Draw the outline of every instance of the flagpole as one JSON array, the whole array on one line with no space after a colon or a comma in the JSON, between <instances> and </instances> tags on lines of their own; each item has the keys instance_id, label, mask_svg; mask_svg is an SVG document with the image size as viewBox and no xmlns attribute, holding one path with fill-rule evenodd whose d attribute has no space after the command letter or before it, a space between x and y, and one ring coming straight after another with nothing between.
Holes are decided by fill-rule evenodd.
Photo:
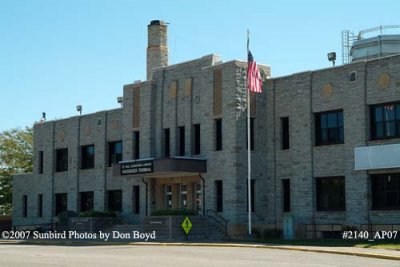
<instances>
[{"instance_id":1,"label":"flagpole","mask_svg":"<svg viewBox=\"0 0 400 267\"><path fill-rule=\"evenodd\" d=\"M249 237L252 233L251 220L251 138L250 133L251 135L250 126L251 123L250 118L250 91L248 87L247 90L247 141L248 161L248 231ZM247 30L247 57L248 59L249 51L249 30ZM247 77L247 88L249 83L248 79L248 75Z\"/></svg>"}]
</instances>

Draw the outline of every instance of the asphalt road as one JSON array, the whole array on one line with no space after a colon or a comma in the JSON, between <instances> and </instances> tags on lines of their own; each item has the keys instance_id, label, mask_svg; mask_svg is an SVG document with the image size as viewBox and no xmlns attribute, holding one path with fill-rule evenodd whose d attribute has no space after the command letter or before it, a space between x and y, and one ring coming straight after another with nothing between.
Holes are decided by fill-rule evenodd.
<instances>
[{"instance_id":1,"label":"asphalt road","mask_svg":"<svg viewBox=\"0 0 400 267\"><path fill-rule=\"evenodd\" d=\"M190 267L197 266L284 266L305 266L309 267L324 266L382 266L389 267L393 266L400 267L400 262L398 261L321 253L293 251L272 249L220 247L193 247L165 246L49 246L0 244L0 266L4 267L23 266L33 267L38 266L94 266L98 267L105 266L178 266Z\"/></svg>"}]
</instances>

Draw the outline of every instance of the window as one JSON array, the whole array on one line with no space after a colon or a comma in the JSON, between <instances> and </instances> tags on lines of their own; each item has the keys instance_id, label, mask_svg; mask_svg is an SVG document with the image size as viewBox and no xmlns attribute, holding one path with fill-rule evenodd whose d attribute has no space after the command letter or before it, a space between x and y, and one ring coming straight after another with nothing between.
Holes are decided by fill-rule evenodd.
<instances>
[{"instance_id":1,"label":"window","mask_svg":"<svg viewBox=\"0 0 400 267\"><path fill-rule=\"evenodd\" d=\"M187 209L188 205L188 185L186 184L180 184L180 209Z\"/></svg>"},{"instance_id":2,"label":"window","mask_svg":"<svg viewBox=\"0 0 400 267\"><path fill-rule=\"evenodd\" d=\"M251 192L251 212L254 212L255 210L255 180L253 179L251 179L251 190L250 188ZM248 210L248 190L247 191L247 212ZM247 188L248 188L248 184L246 180Z\"/></svg>"},{"instance_id":3,"label":"window","mask_svg":"<svg viewBox=\"0 0 400 267\"><path fill-rule=\"evenodd\" d=\"M283 150L285 150L289 149L289 119L288 117L285 117L281 118L281 149Z\"/></svg>"},{"instance_id":4,"label":"window","mask_svg":"<svg viewBox=\"0 0 400 267\"><path fill-rule=\"evenodd\" d=\"M57 193L59 194L55 194L56 200L56 204L55 202L56 207L54 208L56 208L55 213L57 217L58 215L58 214L62 212L67 211L67 204L68 202L67 193Z\"/></svg>"},{"instance_id":5,"label":"window","mask_svg":"<svg viewBox=\"0 0 400 267\"><path fill-rule=\"evenodd\" d=\"M39 162L38 167L39 167L38 171L40 175L41 174L43 173L43 159L44 161L43 155L43 151L39 151Z\"/></svg>"},{"instance_id":6,"label":"window","mask_svg":"<svg viewBox=\"0 0 400 267\"><path fill-rule=\"evenodd\" d=\"M201 215L202 211L202 202L203 204L202 197L202 186L200 182L196 182L195 185L195 206L196 214Z\"/></svg>"},{"instance_id":7,"label":"window","mask_svg":"<svg viewBox=\"0 0 400 267\"><path fill-rule=\"evenodd\" d=\"M350 81L355 81L356 80L356 76L357 72L355 71L354 71L350 72L349 82Z\"/></svg>"},{"instance_id":8,"label":"window","mask_svg":"<svg viewBox=\"0 0 400 267\"><path fill-rule=\"evenodd\" d=\"M216 203L216 212L223 212L223 193L222 180L217 180L215 181L215 185Z\"/></svg>"},{"instance_id":9,"label":"window","mask_svg":"<svg viewBox=\"0 0 400 267\"><path fill-rule=\"evenodd\" d=\"M111 211L122 212L122 190L109 190L108 193L108 210Z\"/></svg>"},{"instance_id":10,"label":"window","mask_svg":"<svg viewBox=\"0 0 400 267\"><path fill-rule=\"evenodd\" d=\"M283 179L282 181L282 185L283 203L283 212L290 212L291 210L291 204L290 187L290 179Z\"/></svg>"},{"instance_id":11,"label":"window","mask_svg":"<svg viewBox=\"0 0 400 267\"><path fill-rule=\"evenodd\" d=\"M56 152L56 172L61 172L68 171L68 149L66 148L62 148L64 149L57 149Z\"/></svg>"},{"instance_id":12,"label":"window","mask_svg":"<svg viewBox=\"0 0 400 267\"><path fill-rule=\"evenodd\" d=\"M400 103L390 103L388 104L384 104L371 106L371 139L374 140L387 138L391 138L400 137Z\"/></svg>"},{"instance_id":13,"label":"window","mask_svg":"<svg viewBox=\"0 0 400 267\"><path fill-rule=\"evenodd\" d=\"M193 127L194 134L193 139L194 139L193 146L193 154L196 155L200 154L200 147L201 149L200 142L200 124L194 124Z\"/></svg>"},{"instance_id":14,"label":"window","mask_svg":"<svg viewBox=\"0 0 400 267\"><path fill-rule=\"evenodd\" d=\"M132 204L133 210L133 214L139 214L140 212L140 189L139 185L135 185L134 187L133 185L133 206Z\"/></svg>"},{"instance_id":15,"label":"window","mask_svg":"<svg viewBox=\"0 0 400 267\"><path fill-rule=\"evenodd\" d=\"M222 119L216 119L215 122L215 150L218 151L222 150Z\"/></svg>"},{"instance_id":16,"label":"window","mask_svg":"<svg viewBox=\"0 0 400 267\"><path fill-rule=\"evenodd\" d=\"M325 145L336 144L344 143L343 120L343 110L338 110L340 111L335 111L319 113L315 114L316 144L317 146L321 145Z\"/></svg>"},{"instance_id":17,"label":"window","mask_svg":"<svg viewBox=\"0 0 400 267\"><path fill-rule=\"evenodd\" d=\"M23 212L22 216L25 217L27 217L28 209L27 205L29 204L27 203L28 201L27 195L23 195L23 205L22 214Z\"/></svg>"},{"instance_id":18,"label":"window","mask_svg":"<svg viewBox=\"0 0 400 267\"><path fill-rule=\"evenodd\" d=\"M372 207L373 210L400 210L400 172L395 174L386 174L372 175L371 177Z\"/></svg>"},{"instance_id":19,"label":"window","mask_svg":"<svg viewBox=\"0 0 400 267\"><path fill-rule=\"evenodd\" d=\"M81 147L81 169L89 169L94 168L94 156L95 150L94 145L87 145Z\"/></svg>"},{"instance_id":20,"label":"window","mask_svg":"<svg viewBox=\"0 0 400 267\"><path fill-rule=\"evenodd\" d=\"M254 118L250 118L250 144L251 150L254 150ZM247 137L248 133L247 126L247 120L246 122L246 149L248 149L248 141Z\"/></svg>"},{"instance_id":21,"label":"window","mask_svg":"<svg viewBox=\"0 0 400 267\"><path fill-rule=\"evenodd\" d=\"M164 157L170 157L170 129L164 129Z\"/></svg>"},{"instance_id":22,"label":"window","mask_svg":"<svg viewBox=\"0 0 400 267\"><path fill-rule=\"evenodd\" d=\"M317 211L345 211L345 181L344 177L324 177L322 178L316 178L316 183Z\"/></svg>"},{"instance_id":23,"label":"window","mask_svg":"<svg viewBox=\"0 0 400 267\"><path fill-rule=\"evenodd\" d=\"M80 211L83 212L90 211L94 210L94 192L92 191L88 192L81 192L80 195Z\"/></svg>"},{"instance_id":24,"label":"window","mask_svg":"<svg viewBox=\"0 0 400 267\"><path fill-rule=\"evenodd\" d=\"M111 167L113 163L117 163L122 160L122 141L116 141L114 142L109 142L108 149L108 166Z\"/></svg>"},{"instance_id":25,"label":"window","mask_svg":"<svg viewBox=\"0 0 400 267\"><path fill-rule=\"evenodd\" d=\"M165 185L165 206L167 210L172 209L172 186L170 185Z\"/></svg>"},{"instance_id":26,"label":"window","mask_svg":"<svg viewBox=\"0 0 400 267\"><path fill-rule=\"evenodd\" d=\"M43 196L44 195L40 194L38 196L38 206L37 204L38 217L42 217L43 215Z\"/></svg>"},{"instance_id":27,"label":"window","mask_svg":"<svg viewBox=\"0 0 400 267\"><path fill-rule=\"evenodd\" d=\"M178 150L179 152L179 156L185 156L185 127L183 126L179 127L178 126L179 142L178 141L179 146Z\"/></svg>"},{"instance_id":28,"label":"window","mask_svg":"<svg viewBox=\"0 0 400 267\"><path fill-rule=\"evenodd\" d=\"M139 159L140 157L140 133L139 131L135 131L134 134L134 159Z\"/></svg>"}]
</instances>

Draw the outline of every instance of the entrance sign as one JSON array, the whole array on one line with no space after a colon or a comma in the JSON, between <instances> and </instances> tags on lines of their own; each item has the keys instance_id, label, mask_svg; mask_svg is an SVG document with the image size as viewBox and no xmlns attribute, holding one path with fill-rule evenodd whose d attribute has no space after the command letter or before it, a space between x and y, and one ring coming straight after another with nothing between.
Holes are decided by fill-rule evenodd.
<instances>
[{"instance_id":1,"label":"entrance sign","mask_svg":"<svg viewBox=\"0 0 400 267\"><path fill-rule=\"evenodd\" d=\"M190 231L192 227L192 224L189 218L187 216L182 223L181 225L187 236Z\"/></svg>"},{"instance_id":2,"label":"entrance sign","mask_svg":"<svg viewBox=\"0 0 400 267\"><path fill-rule=\"evenodd\" d=\"M120 174L123 175L131 175L148 173L152 173L154 170L154 164L153 160L139 160L141 161L121 162L120 165Z\"/></svg>"}]
</instances>

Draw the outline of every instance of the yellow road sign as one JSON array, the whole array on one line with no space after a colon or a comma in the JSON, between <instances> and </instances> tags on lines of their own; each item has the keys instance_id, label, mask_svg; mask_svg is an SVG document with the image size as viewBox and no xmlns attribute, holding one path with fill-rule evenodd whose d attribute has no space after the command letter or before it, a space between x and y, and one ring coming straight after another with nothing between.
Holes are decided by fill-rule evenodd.
<instances>
[{"instance_id":1,"label":"yellow road sign","mask_svg":"<svg viewBox=\"0 0 400 267\"><path fill-rule=\"evenodd\" d=\"M186 234L188 235L188 234L192 227L192 224L189 218L187 216L182 223L181 225Z\"/></svg>"}]
</instances>

